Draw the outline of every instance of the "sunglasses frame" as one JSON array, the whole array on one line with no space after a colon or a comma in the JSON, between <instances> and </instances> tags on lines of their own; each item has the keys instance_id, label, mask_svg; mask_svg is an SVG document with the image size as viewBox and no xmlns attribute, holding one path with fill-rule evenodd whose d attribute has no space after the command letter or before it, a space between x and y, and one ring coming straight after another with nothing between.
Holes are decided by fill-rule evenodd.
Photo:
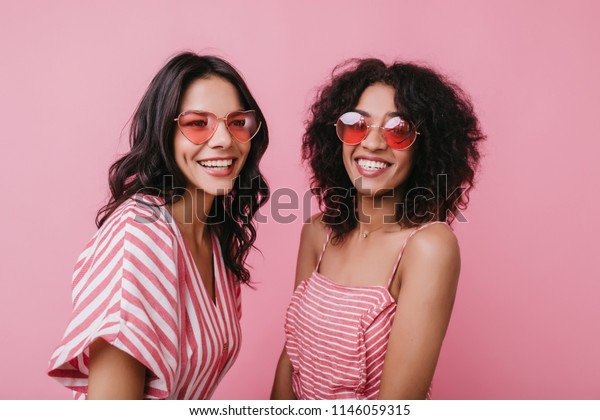
<instances>
[{"instance_id":1,"label":"sunglasses frame","mask_svg":"<svg viewBox=\"0 0 600 420\"><path fill-rule=\"evenodd\" d=\"M367 138L370 133L372 128L377 128L382 130L386 130L386 126L374 125L366 124L366 123L365 116L355 111L349 111L340 115L336 121L332 125L336 127L336 135L339 140L344 144L354 146L360 144ZM351 112L353 112L361 116L361 119L365 124L367 128L365 136L357 143L348 143L343 140L338 133L337 126L340 121L342 116ZM421 123L415 124L410 121L402 119L403 118L397 115L399 118L413 126L415 131L414 137L408 146L400 148L395 147L388 142L384 131L383 132L382 136L388 146L393 149L401 151L406 150L412 146L416 142L417 136L422 133L417 131L418 127Z\"/></svg>"},{"instance_id":2,"label":"sunglasses frame","mask_svg":"<svg viewBox=\"0 0 600 420\"><path fill-rule=\"evenodd\" d=\"M235 140L240 143L247 143L251 141L258 133L262 125L262 121L258 120L258 115L256 114L256 110L232 111L228 113L223 117L219 117L215 114L211 112L207 111L195 110L187 110L180 113L173 121L177 123L177 127L182 134L187 140L196 145L200 145L205 143L213 137L217 130L219 122L223 121L228 132L231 136ZM190 113L194 113L209 114L216 118L217 122L213 131L206 139L199 143L196 142L187 137L179 122L180 118L186 114ZM252 111L256 115L258 123L256 131L248 140L244 141L239 140L231 131L227 123L227 120L230 115L234 113L239 113L244 114Z\"/></svg>"}]
</instances>

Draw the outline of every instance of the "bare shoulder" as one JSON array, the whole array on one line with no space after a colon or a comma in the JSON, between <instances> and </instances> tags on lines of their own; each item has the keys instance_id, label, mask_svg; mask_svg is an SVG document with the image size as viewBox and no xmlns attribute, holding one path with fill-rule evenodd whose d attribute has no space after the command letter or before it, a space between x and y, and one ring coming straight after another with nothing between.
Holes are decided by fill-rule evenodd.
<instances>
[{"instance_id":1,"label":"bare shoulder","mask_svg":"<svg viewBox=\"0 0 600 420\"><path fill-rule=\"evenodd\" d=\"M433 259L435 260L460 258L460 251L458 241L453 231L447 224L441 223L437 223L426 227L416 232L408 242L406 246L404 257L417 257L424 258L428 260Z\"/></svg>"},{"instance_id":2,"label":"bare shoulder","mask_svg":"<svg viewBox=\"0 0 600 420\"><path fill-rule=\"evenodd\" d=\"M457 283L460 271L460 251L458 241L454 233L448 225L440 223L428 226L415 233L407 243L403 256L401 266L403 282L410 281L409 278L415 278L417 283L424 285L420 279L425 277L436 283L443 283L451 287Z\"/></svg>"},{"instance_id":3,"label":"bare shoulder","mask_svg":"<svg viewBox=\"0 0 600 420\"><path fill-rule=\"evenodd\" d=\"M312 249L316 249L320 250L327 236L328 228L326 224L322 220L322 213L316 213L304 221L301 234L301 242L308 246Z\"/></svg>"},{"instance_id":4,"label":"bare shoulder","mask_svg":"<svg viewBox=\"0 0 600 420\"><path fill-rule=\"evenodd\" d=\"M308 277L315 268L317 264L322 248L327 236L327 227L322 221L322 213L317 213L304 221L301 236L297 262L296 279L296 286L304 279Z\"/></svg>"}]
</instances>

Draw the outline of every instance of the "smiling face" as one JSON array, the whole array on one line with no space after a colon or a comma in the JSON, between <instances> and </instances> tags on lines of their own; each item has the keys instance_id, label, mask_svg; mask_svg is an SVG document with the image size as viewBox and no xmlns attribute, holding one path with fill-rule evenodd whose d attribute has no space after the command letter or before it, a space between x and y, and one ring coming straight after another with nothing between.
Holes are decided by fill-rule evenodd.
<instances>
[{"instance_id":1,"label":"smiling face","mask_svg":"<svg viewBox=\"0 0 600 420\"><path fill-rule=\"evenodd\" d=\"M398 188L404 183L410 172L414 151L414 144L406 150L395 150L390 148L383 137L382 129L373 128L362 142L356 145L343 144L343 159L346 170L359 195L367 196L380 195ZM364 115L366 123L370 125L383 126L390 119L398 115L398 110L395 104L395 91L393 87L380 83L376 83L366 88L362 94L354 110Z\"/></svg>"},{"instance_id":2,"label":"smiling face","mask_svg":"<svg viewBox=\"0 0 600 420\"><path fill-rule=\"evenodd\" d=\"M187 182L187 189L192 190L198 189L213 196L227 194L233 187L234 181L242 169L251 147L251 142L241 143L233 138L225 126L225 122L221 120L218 124L216 131L209 140L199 145L194 144L183 135L181 130L177 129L174 138L174 156L179 169L185 177ZM236 88L229 82L217 76L211 76L207 78L199 79L190 84L184 95L179 107L178 113L191 110L212 112L219 118L225 117L229 112L243 110Z\"/></svg>"}]
</instances>

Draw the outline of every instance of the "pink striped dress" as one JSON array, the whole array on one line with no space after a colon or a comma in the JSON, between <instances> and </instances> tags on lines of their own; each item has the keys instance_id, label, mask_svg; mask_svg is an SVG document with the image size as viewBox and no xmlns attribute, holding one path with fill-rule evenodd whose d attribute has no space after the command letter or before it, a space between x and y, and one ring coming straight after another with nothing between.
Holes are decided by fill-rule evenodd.
<instances>
[{"instance_id":1,"label":"pink striped dress","mask_svg":"<svg viewBox=\"0 0 600 420\"><path fill-rule=\"evenodd\" d=\"M396 272L408 240L420 230L437 222L433 222L422 226L412 232L403 245L385 286L348 286L337 283L317 272L332 232L328 234L316 267L311 276L300 283L294 293L286 314L285 330L286 336L286 349L293 368L292 385L295 396L299 399L377 399L379 391L387 345L397 304L389 292L389 287Z\"/></svg>"},{"instance_id":2,"label":"pink striped dress","mask_svg":"<svg viewBox=\"0 0 600 420\"><path fill-rule=\"evenodd\" d=\"M72 286L73 314L61 343L51 357L48 374L62 384L75 392L75 398L82 399L87 397L89 345L96 339L101 338L135 358L147 367L144 397L150 399L209 399L217 385L233 363L240 349L241 331L239 321L241 314L240 288L225 267L218 241L213 235L215 302L206 292L196 266L180 232L162 199L154 196L136 195L119 207L97 232L79 258L74 271Z\"/></svg>"}]
</instances>

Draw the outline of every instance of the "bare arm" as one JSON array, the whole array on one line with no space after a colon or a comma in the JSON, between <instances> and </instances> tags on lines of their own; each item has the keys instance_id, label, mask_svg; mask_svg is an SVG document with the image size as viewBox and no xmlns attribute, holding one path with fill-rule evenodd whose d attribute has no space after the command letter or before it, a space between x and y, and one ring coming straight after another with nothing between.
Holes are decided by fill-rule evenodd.
<instances>
[{"instance_id":1,"label":"bare arm","mask_svg":"<svg viewBox=\"0 0 600 420\"><path fill-rule=\"evenodd\" d=\"M460 252L454 235L445 225L433 225L416 234L409 242L404 253L400 274L402 281L398 299L398 304L389 340L383 369L379 399L422 399L426 397L435 369L442 344L449 322L455 297L460 268Z\"/></svg>"},{"instance_id":2,"label":"bare arm","mask_svg":"<svg viewBox=\"0 0 600 420\"><path fill-rule=\"evenodd\" d=\"M292 387L292 366L286 351L285 346L283 349L277 365L275 377L270 398L273 400L289 400L296 399Z\"/></svg>"},{"instance_id":3,"label":"bare arm","mask_svg":"<svg viewBox=\"0 0 600 420\"><path fill-rule=\"evenodd\" d=\"M294 289L305 279L309 277L316 266L321 249L326 237L326 229L320 221L321 213L312 217L303 225L297 261L296 272L296 277ZM292 389L292 366L286 351L284 347L277 366L276 373L271 395L271 399L296 399Z\"/></svg>"},{"instance_id":4,"label":"bare arm","mask_svg":"<svg viewBox=\"0 0 600 420\"><path fill-rule=\"evenodd\" d=\"M146 367L132 356L117 348L111 345L102 339L96 339L90 347L89 372L88 399L142 399L144 394Z\"/></svg>"}]
</instances>

